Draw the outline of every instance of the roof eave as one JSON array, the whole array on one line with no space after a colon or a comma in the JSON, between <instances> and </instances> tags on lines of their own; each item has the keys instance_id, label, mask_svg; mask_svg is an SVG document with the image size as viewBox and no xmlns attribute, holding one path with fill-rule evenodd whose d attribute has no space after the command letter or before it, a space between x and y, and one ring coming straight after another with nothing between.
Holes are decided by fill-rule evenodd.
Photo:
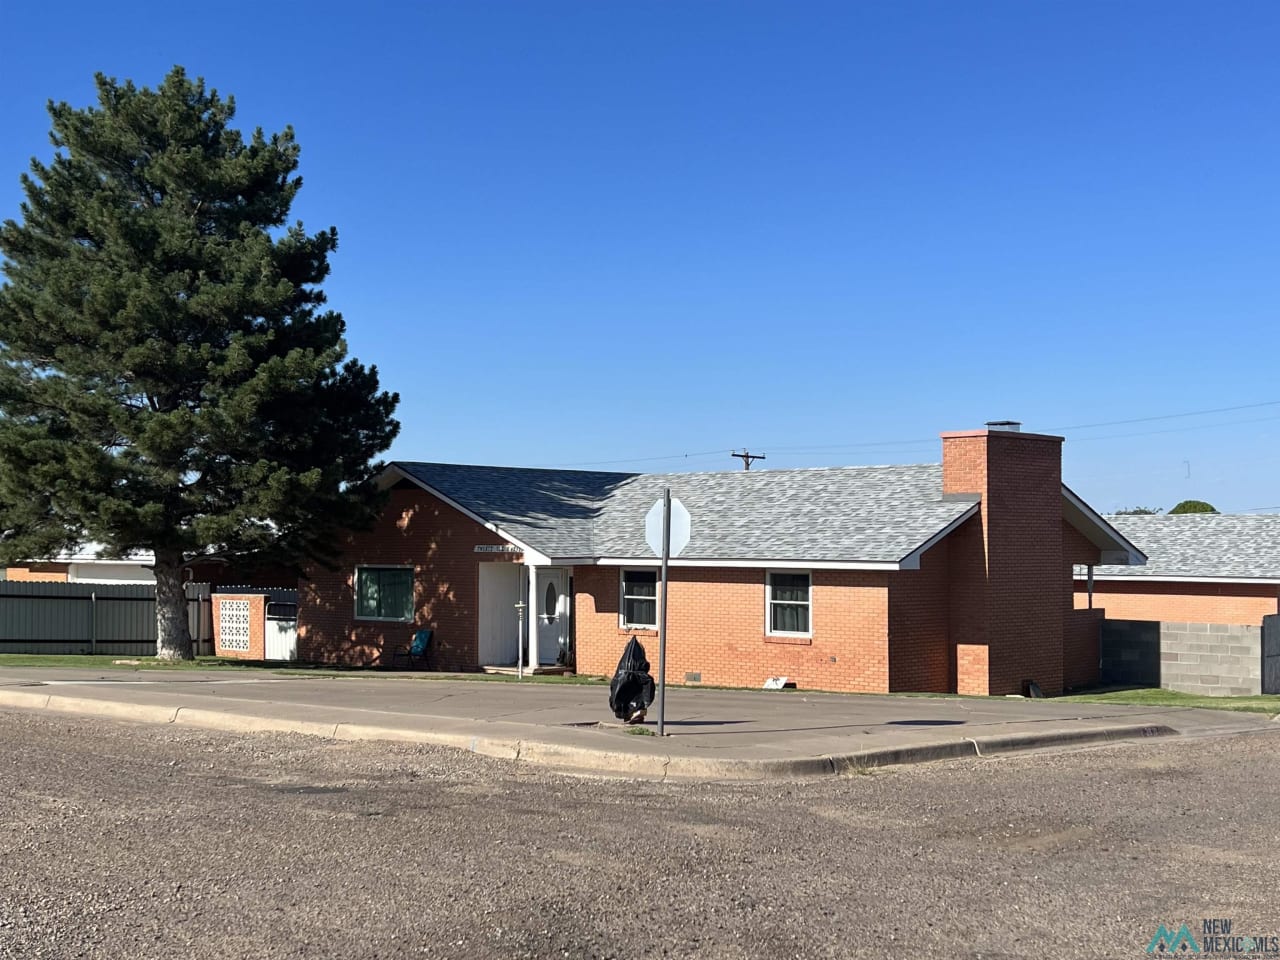
<instances>
[{"instance_id":1,"label":"roof eave","mask_svg":"<svg viewBox=\"0 0 1280 960\"><path fill-rule=\"evenodd\" d=\"M906 570L916 570L920 568L921 556L929 549L960 526L966 521L977 514L980 508L980 501L975 501L971 506L928 539L899 561L899 568Z\"/></svg>"},{"instance_id":2,"label":"roof eave","mask_svg":"<svg viewBox=\"0 0 1280 960\"><path fill-rule=\"evenodd\" d=\"M532 565L548 565L551 561L547 555L502 529L495 523L480 515L393 463L388 466L376 480L377 487L381 490L387 489L401 480L407 480L513 545L521 548L525 555L525 563Z\"/></svg>"},{"instance_id":3,"label":"roof eave","mask_svg":"<svg viewBox=\"0 0 1280 960\"><path fill-rule=\"evenodd\" d=\"M671 558L668 566L679 567L813 570L818 569L845 570L889 571L904 569L899 561L855 561L779 559L761 558L733 559L703 558ZM658 556L636 557L554 557L549 560L552 565L571 566L640 567L660 566L661 561Z\"/></svg>"},{"instance_id":4,"label":"roof eave","mask_svg":"<svg viewBox=\"0 0 1280 960\"><path fill-rule=\"evenodd\" d=\"M1146 564L1148 557L1122 535L1098 513L1063 483L1062 490L1064 518L1101 551L1099 564L1125 566L1141 566Z\"/></svg>"}]
</instances>

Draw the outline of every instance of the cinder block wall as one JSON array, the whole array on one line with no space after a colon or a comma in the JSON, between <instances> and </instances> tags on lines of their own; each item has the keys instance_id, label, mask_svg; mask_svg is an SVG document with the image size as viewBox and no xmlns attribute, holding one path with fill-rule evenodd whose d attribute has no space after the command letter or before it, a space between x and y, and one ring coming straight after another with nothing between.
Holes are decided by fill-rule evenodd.
<instances>
[{"instance_id":1,"label":"cinder block wall","mask_svg":"<svg viewBox=\"0 0 1280 960\"><path fill-rule=\"evenodd\" d=\"M1262 640L1260 626L1108 619L1102 625L1102 683L1159 686L1167 689L1210 696L1255 695L1262 691Z\"/></svg>"},{"instance_id":2,"label":"cinder block wall","mask_svg":"<svg viewBox=\"0 0 1280 960\"><path fill-rule=\"evenodd\" d=\"M888 613L888 579L885 573L852 571L812 571L811 638L769 637L766 628L765 573L764 569L672 567L669 571L667 682L677 684L685 682L687 674L698 674L702 684L759 688L769 676L787 675L802 689L859 692L889 691ZM658 666L657 636L653 631L623 630L619 624L619 567L585 566L574 568L577 672L611 676L629 636L638 635L656 673Z\"/></svg>"}]
</instances>

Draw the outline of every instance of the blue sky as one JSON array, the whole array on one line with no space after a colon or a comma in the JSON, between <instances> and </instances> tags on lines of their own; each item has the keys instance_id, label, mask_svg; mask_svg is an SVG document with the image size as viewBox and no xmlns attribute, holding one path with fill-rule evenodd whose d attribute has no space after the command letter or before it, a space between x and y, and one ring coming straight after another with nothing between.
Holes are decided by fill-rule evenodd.
<instances>
[{"instance_id":1,"label":"blue sky","mask_svg":"<svg viewBox=\"0 0 1280 960\"><path fill-rule=\"evenodd\" d=\"M119 4L4 5L7 48L0 62L0 217L17 215L20 175L32 155L48 156L46 99L91 103L95 70L154 86L175 62L237 99L241 127L296 128L306 184L294 211L312 230L336 224L342 241L326 291L348 320L350 349L401 395L402 435L389 455L405 459L648 470L735 469L731 448L766 452L764 467L937 461L939 432L1011 417L1034 430L1065 430L1064 478L1101 510L1203 498L1225 510L1280 509L1280 191L1280 6L1272 2L773 2L522 2Z\"/></svg>"}]
</instances>

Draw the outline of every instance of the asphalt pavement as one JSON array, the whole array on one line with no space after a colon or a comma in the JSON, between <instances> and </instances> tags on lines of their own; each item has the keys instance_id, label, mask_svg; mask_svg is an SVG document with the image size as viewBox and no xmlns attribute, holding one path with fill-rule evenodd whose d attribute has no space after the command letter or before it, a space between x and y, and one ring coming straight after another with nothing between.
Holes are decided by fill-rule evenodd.
<instances>
[{"instance_id":1,"label":"asphalt pavement","mask_svg":"<svg viewBox=\"0 0 1280 960\"><path fill-rule=\"evenodd\" d=\"M656 737L654 717L638 728L621 725L610 715L606 686L452 679L435 676L301 676L264 672L6 668L0 671L0 706L239 731L305 733L335 739L384 739L445 745L488 756L529 761L561 768L634 777L697 777L719 779L818 776L883 765L1162 736L1200 737L1274 729L1276 725L1261 715L1208 710L1071 703L1048 699L846 695L790 691L741 691L673 687L666 692L666 737Z\"/></svg>"}]
</instances>

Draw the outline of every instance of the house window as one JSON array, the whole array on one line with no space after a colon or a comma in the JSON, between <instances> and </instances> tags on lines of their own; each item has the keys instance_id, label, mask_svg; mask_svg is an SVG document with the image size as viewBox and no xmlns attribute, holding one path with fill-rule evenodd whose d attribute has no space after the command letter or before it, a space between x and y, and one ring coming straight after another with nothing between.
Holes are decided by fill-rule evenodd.
<instances>
[{"instance_id":1,"label":"house window","mask_svg":"<svg viewBox=\"0 0 1280 960\"><path fill-rule=\"evenodd\" d=\"M657 629L657 590L658 574L657 570L622 570L621 599L621 627L628 628Z\"/></svg>"},{"instance_id":2,"label":"house window","mask_svg":"<svg viewBox=\"0 0 1280 960\"><path fill-rule=\"evenodd\" d=\"M384 567L362 566L355 569L356 618L360 619L387 620L410 622L413 618L413 567Z\"/></svg>"},{"instance_id":3,"label":"house window","mask_svg":"<svg viewBox=\"0 0 1280 960\"><path fill-rule=\"evenodd\" d=\"M811 578L809 573L770 572L767 577L767 633L773 635L793 635L806 636L810 635Z\"/></svg>"}]
</instances>

